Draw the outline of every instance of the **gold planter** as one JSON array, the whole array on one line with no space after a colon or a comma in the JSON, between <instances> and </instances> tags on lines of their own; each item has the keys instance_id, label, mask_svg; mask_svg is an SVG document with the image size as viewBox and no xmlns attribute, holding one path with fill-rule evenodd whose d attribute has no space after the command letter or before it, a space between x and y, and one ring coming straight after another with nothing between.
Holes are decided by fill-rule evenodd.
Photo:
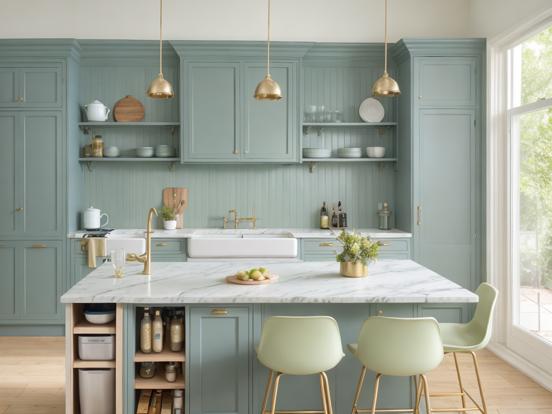
<instances>
[{"instance_id":1,"label":"gold planter","mask_svg":"<svg viewBox=\"0 0 552 414\"><path fill-rule=\"evenodd\" d=\"M342 276L349 277L353 277L357 278L366 276L368 272L367 271L367 265L365 265L361 262L340 262L340 272Z\"/></svg>"}]
</instances>

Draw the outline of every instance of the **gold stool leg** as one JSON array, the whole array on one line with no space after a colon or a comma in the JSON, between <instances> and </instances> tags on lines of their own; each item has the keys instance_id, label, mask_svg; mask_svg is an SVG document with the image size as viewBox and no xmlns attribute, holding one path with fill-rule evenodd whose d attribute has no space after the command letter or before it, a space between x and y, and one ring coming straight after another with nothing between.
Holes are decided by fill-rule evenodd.
<instances>
[{"instance_id":1,"label":"gold stool leg","mask_svg":"<svg viewBox=\"0 0 552 414\"><path fill-rule=\"evenodd\" d=\"M377 403L379 390L379 386L381 377L381 374L377 373L375 378L374 387L374 393L371 411L371 414L375 414L376 412Z\"/></svg>"},{"instance_id":2,"label":"gold stool leg","mask_svg":"<svg viewBox=\"0 0 552 414\"><path fill-rule=\"evenodd\" d=\"M478 360L475 352L472 351L471 353L473 361L479 389L482 406L483 410L483 414L488 414L486 402L484 395L482 384L479 372Z\"/></svg>"},{"instance_id":3,"label":"gold stool leg","mask_svg":"<svg viewBox=\"0 0 552 414\"><path fill-rule=\"evenodd\" d=\"M320 380L320 385L321 395L323 406L323 410L324 414L329 414L328 412L328 408L326 394L326 390L324 378L322 374L322 373L319 374Z\"/></svg>"},{"instance_id":4,"label":"gold stool leg","mask_svg":"<svg viewBox=\"0 0 552 414\"><path fill-rule=\"evenodd\" d=\"M427 378L423 373L421 376L421 382L423 382L424 394L426 406L426 410L427 414L431 414L433 412L431 408L429 393L429 388Z\"/></svg>"},{"instance_id":5,"label":"gold stool leg","mask_svg":"<svg viewBox=\"0 0 552 414\"><path fill-rule=\"evenodd\" d=\"M462 381L461 374L458 361L456 352L451 353L453 354L455 365L457 376L458 384L460 389L462 405L462 408L466 409L466 402L465 393Z\"/></svg>"},{"instance_id":6,"label":"gold stool leg","mask_svg":"<svg viewBox=\"0 0 552 414\"><path fill-rule=\"evenodd\" d=\"M323 378L325 386L326 403L327 405L328 414L333 414L333 409L330 390L329 381L326 373L322 372L321 374Z\"/></svg>"},{"instance_id":7,"label":"gold stool leg","mask_svg":"<svg viewBox=\"0 0 552 414\"><path fill-rule=\"evenodd\" d=\"M274 384L272 392L271 414L275 414L276 410L276 405L278 389L280 379L282 375L282 373L277 373Z\"/></svg>"},{"instance_id":8,"label":"gold stool leg","mask_svg":"<svg viewBox=\"0 0 552 414\"><path fill-rule=\"evenodd\" d=\"M262 409L261 414L265 414L266 412L266 407L268 399L269 392L272 386L273 379L274 373L272 370L269 370L269 373L267 382L264 394L262 405Z\"/></svg>"},{"instance_id":9,"label":"gold stool leg","mask_svg":"<svg viewBox=\"0 0 552 414\"><path fill-rule=\"evenodd\" d=\"M358 381L352 408L352 414L356 414L358 413L357 408L358 402L362 388L364 381L367 369L363 366L361 370L359 381Z\"/></svg>"}]
</instances>

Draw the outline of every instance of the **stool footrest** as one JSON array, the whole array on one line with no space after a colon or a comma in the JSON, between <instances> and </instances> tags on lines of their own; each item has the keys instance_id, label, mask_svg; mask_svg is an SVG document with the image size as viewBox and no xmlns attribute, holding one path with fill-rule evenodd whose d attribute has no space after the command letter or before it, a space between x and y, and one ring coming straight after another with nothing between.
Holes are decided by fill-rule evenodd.
<instances>
[{"instance_id":1,"label":"stool footrest","mask_svg":"<svg viewBox=\"0 0 552 414\"><path fill-rule=\"evenodd\" d=\"M276 409L275 414L324 414L324 410L277 410ZM263 414L267 414L271 413L270 409L265 411L264 410Z\"/></svg>"},{"instance_id":2,"label":"stool footrest","mask_svg":"<svg viewBox=\"0 0 552 414\"><path fill-rule=\"evenodd\" d=\"M380 413L414 413L414 409L410 408L406 408L402 409L398 408L400 409L376 409L375 412ZM359 413L370 413L373 411L370 409L357 409L355 410Z\"/></svg>"}]
</instances>

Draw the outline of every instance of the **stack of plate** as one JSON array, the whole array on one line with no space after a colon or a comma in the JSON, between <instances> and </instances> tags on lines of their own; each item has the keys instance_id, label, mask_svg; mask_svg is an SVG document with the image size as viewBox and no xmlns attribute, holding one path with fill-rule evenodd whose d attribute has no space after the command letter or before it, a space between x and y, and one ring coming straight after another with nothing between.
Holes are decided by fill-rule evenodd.
<instances>
[{"instance_id":1,"label":"stack of plate","mask_svg":"<svg viewBox=\"0 0 552 414\"><path fill-rule=\"evenodd\" d=\"M174 155L174 148L169 145L162 144L155 146L155 156L159 158L166 158L173 157Z\"/></svg>"},{"instance_id":2,"label":"stack of plate","mask_svg":"<svg viewBox=\"0 0 552 414\"><path fill-rule=\"evenodd\" d=\"M139 147L136 149L136 153L137 157L142 158L148 158L153 157L154 153L154 147L144 146L143 147Z\"/></svg>"},{"instance_id":3,"label":"stack of plate","mask_svg":"<svg viewBox=\"0 0 552 414\"><path fill-rule=\"evenodd\" d=\"M340 148L337 150L337 154L339 158L361 158L362 156L362 149L358 147L346 147L344 148Z\"/></svg>"},{"instance_id":4,"label":"stack of plate","mask_svg":"<svg viewBox=\"0 0 552 414\"><path fill-rule=\"evenodd\" d=\"M303 148L303 157L306 158L329 158L331 155L331 151L330 149L320 148Z\"/></svg>"}]
</instances>

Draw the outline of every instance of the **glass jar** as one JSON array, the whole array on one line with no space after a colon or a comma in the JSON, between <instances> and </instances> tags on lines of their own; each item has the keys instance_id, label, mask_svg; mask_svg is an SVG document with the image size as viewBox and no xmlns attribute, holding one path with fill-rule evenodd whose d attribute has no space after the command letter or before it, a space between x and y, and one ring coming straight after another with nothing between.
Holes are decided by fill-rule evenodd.
<instances>
[{"instance_id":1,"label":"glass jar","mask_svg":"<svg viewBox=\"0 0 552 414\"><path fill-rule=\"evenodd\" d=\"M140 377L147 379L154 377L155 373L155 363L153 362L142 362L140 366L139 373Z\"/></svg>"},{"instance_id":2,"label":"glass jar","mask_svg":"<svg viewBox=\"0 0 552 414\"><path fill-rule=\"evenodd\" d=\"M100 158L103 157L103 149L104 143L101 135L97 135L92 138L91 145L91 156Z\"/></svg>"},{"instance_id":3,"label":"glass jar","mask_svg":"<svg viewBox=\"0 0 552 414\"><path fill-rule=\"evenodd\" d=\"M171 382L171 383L176 381L177 371L177 367L176 363L172 362L170 362L166 364L165 371L165 378L167 382Z\"/></svg>"}]
</instances>

